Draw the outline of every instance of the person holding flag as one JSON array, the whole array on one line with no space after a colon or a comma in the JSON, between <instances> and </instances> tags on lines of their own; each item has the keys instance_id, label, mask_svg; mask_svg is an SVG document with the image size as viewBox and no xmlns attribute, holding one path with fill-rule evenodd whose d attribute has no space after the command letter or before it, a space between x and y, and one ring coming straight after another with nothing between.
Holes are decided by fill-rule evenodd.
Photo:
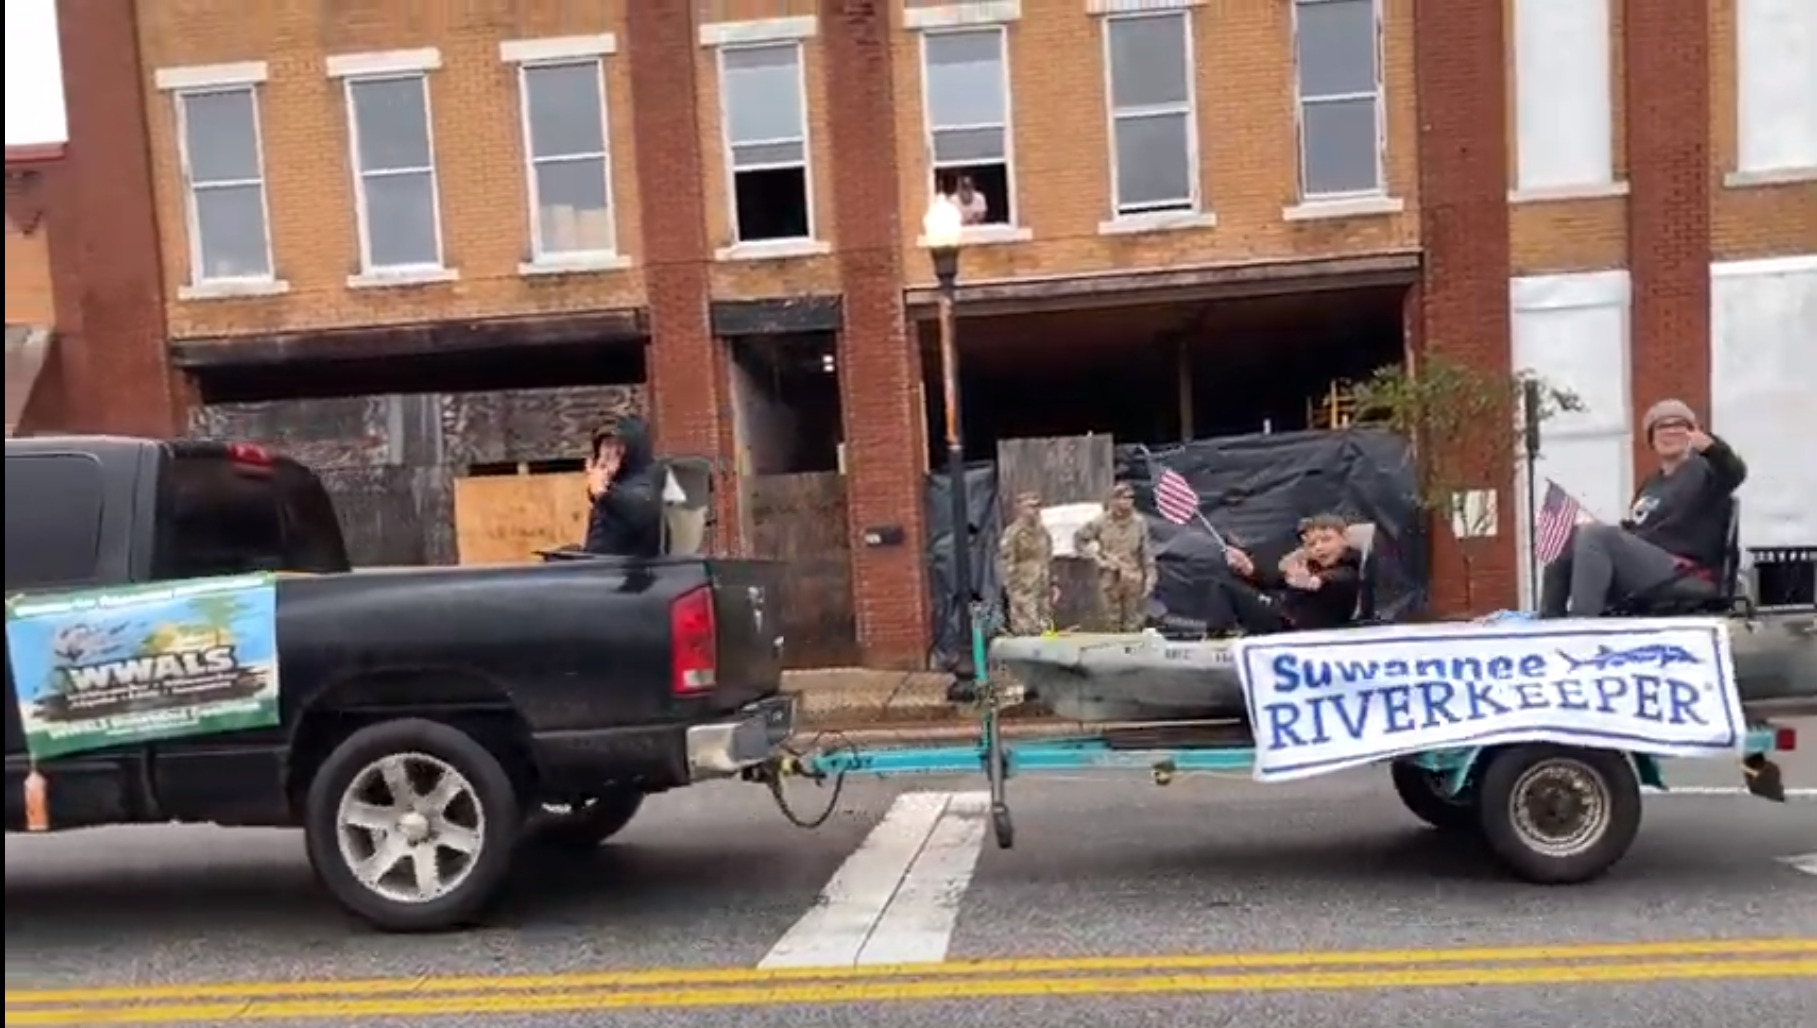
<instances>
[{"instance_id":1,"label":"person holding flag","mask_svg":"<svg viewBox=\"0 0 1817 1028\"><path fill-rule=\"evenodd\" d=\"M1250 555L1238 547L1227 547L1226 555L1231 568L1241 579L1228 583L1229 598L1242 629L1253 634L1343 627L1354 620L1361 583L1361 555L1349 544L1347 521L1339 515L1326 513L1303 519L1299 525L1300 546L1286 555L1275 569L1258 569Z\"/></svg>"},{"instance_id":2,"label":"person holding flag","mask_svg":"<svg viewBox=\"0 0 1817 1028\"><path fill-rule=\"evenodd\" d=\"M1196 520L1223 550L1226 562L1237 577L1220 578L1215 585L1241 630L1251 634L1339 627L1353 622L1361 584L1361 555L1349 544L1346 519L1332 513L1302 519L1298 527L1301 545L1284 558L1275 570L1258 569L1248 553L1226 541L1203 515L1200 497L1183 475L1146 455L1156 475L1155 498L1158 515L1177 526Z\"/></svg>"}]
</instances>

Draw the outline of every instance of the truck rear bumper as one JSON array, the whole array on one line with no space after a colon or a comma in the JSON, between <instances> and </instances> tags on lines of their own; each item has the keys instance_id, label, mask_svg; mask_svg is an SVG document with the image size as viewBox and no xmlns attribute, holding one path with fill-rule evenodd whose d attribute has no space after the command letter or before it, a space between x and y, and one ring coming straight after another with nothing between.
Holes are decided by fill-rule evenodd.
<instances>
[{"instance_id":1,"label":"truck rear bumper","mask_svg":"<svg viewBox=\"0 0 1817 1028\"><path fill-rule=\"evenodd\" d=\"M771 758L794 731L795 703L793 696L781 696L754 704L744 710L733 720L689 727L686 732L687 765L691 781L732 776Z\"/></svg>"},{"instance_id":2,"label":"truck rear bumper","mask_svg":"<svg viewBox=\"0 0 1817 1028\"><path fill-rule=\"evenodd\" d=\"M784 695L757 701L733 713L704 722L663 724L593 730L539 733L534 741L538 771L544 786L559 794L589 795L601 785L627 785L647 791L659 791L696 782L733 776L772 757L795 729L796 706L794 697Z\"/></svg>"}]
</instances>

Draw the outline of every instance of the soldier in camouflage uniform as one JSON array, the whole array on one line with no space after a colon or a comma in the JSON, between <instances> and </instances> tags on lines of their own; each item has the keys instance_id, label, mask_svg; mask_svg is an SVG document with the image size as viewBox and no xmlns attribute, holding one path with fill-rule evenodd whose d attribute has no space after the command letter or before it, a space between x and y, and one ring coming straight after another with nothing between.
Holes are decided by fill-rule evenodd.
<instances>
[{"instance_id":1,"label":"soldier in camouflage uniform","mask_svg":"<svg viewBox=\"0 0 1817 1028\"><path fill-rule=\"evenodd\" d=\"M1156 567L1145 520L1135 511L1133 487L1126 483L1118 483L1113 490L1110 510L1092 520L1075 534L1075 547L1079 553L1090 556L1098 566L1100 595L1112 630L1119 632L1140 632L1145 625L1147 600L1155 585Z\"/></svg>"},{"instance_id":2,"label":"soldier in camouflage uniform","mask_svg":"<svg viewBox=\"0 0 1817 1028\"><path fill-rule=\"evenodd\" d=\"M1025 492L1017 498L1017 517L1004 531L1000 544L1000 575L1007 595L1009 630L1014 635L1038 635L1052 626L1052 539L1041 517L1041 502L1037 493Z\"/></svg>"}]
</instances>

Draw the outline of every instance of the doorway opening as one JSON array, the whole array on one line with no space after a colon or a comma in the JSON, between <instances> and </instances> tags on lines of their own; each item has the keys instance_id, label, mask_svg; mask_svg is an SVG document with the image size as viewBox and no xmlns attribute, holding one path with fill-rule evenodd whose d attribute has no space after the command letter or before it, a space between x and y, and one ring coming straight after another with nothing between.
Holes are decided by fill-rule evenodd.
<instances>
[{"instance_id":1,"label":"doorway opening","mask_svg":"<svg viewBox=\"0 0 1817 1028\"><path fill-rule=\"evenodd\" d=\"M752 476L841 471L842 415L835 336L831 332L795 335L740 337L730 341L730 368L735 430L741 457L741 471Z\"/></svg>"}]
</instances>

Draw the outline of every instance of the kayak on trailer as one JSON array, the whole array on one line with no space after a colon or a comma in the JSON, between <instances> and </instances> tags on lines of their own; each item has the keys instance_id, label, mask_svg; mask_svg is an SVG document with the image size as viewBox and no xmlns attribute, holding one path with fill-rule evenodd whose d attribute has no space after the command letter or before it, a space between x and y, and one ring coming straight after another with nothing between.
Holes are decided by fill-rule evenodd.
<instances>
[{"instance_id":1,"label":"kayak on trailer","mask_svg":"<svg viewBox=\"0 0 1817 1028\"><path fill-rule=\"evenodd\" d=\"M991 642L990 659L1027 689L1027 698L1045 705L1060 717L1087 723L1215 720L1243 718L1246 706L1232 638L1191 641L1170 640L1152 632L1143 634L1070 633L1028 637L1001 637ZM1742 704L1770 706L1779 713L1817 713L1817 609L1726 618L1737 687ZM1361 642L1374 633L1383 637L1443 630L1443 626L1375 625L1351 629ZM1650 618L1601 618L1584 620L1601 628L1624 627L1645 631ZM1547 623L1555 629L1569 629L1568 621Z\"/></svg>"}]
</instances>

